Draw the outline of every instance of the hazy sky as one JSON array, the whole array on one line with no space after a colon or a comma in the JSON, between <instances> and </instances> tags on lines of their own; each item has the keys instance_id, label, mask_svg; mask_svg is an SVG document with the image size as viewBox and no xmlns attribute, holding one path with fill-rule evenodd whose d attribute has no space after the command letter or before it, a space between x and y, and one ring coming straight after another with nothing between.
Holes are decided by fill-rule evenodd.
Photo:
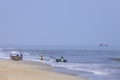
<instances>
[{"instance_id":1,"label":"hazy sky","mask_svg":"<svg viewBox=\"0 0 120 80\"><path fill-rule=\"evenodd\" d=\"M29 44L34 45L96 45L102 43L107 43L111 45L120 45L120 0L0 0L0 45L6 44L19 45L25 45Z\"/></svg>"}]
</instances>

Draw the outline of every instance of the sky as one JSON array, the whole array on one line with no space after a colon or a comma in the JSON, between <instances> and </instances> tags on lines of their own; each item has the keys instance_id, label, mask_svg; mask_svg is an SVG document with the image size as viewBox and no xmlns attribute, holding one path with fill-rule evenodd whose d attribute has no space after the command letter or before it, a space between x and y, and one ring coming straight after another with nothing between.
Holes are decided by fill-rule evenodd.
<instances>
[{"instance_id":1,"label":"sky","mask_svg":"<svg viewBox=\"0 0 120 80\"><path fill-rule=\"evenodd\" d=\"M120 0L0 0L0 45L97 45L101 43L103 43L111 45L120 45Z\"/></svg>"}]
</instances>

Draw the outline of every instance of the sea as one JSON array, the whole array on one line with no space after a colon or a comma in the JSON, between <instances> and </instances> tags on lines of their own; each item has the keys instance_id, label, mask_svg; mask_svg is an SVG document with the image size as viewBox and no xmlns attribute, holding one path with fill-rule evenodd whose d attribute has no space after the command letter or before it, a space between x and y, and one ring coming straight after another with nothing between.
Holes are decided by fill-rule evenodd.
<instances>
[{"instance_id":1,"label":"sea","mask_svg":"<svg viewBox=\"0 0 120 80\"><path fill-rule=\"evenodd\" d=\"M87 78L89 80L120 80L120 46L102 46L96 45L98 46L1 46L0 49L0 59L10 59L10 53L14 51L18 52L23 54L23 60L27 61L31 61L38 62L50 65L54 67L54 71L61 72L68 74L70 74L78 76ZM58 63L56 61L56 59L58 59L62 56L68 61L65 63L62 62ZM40 55L43 55L44 60L42 62L40 59Z\"/></svg>"}]
</instances>

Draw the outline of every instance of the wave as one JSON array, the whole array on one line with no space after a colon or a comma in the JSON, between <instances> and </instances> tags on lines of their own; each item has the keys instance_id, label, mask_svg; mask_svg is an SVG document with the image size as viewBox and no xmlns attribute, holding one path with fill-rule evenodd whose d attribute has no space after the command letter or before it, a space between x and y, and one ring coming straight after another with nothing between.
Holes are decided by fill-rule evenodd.
<instances>
[{"instance_id":1,"label":"wave","mask_svg":"<svg viewBox=\"0 0 120 80\"><path fill-rule=\"evenodd\" d=\"M112 68L104 64L90 63L57 63L49 62L51 63L47 63L55 67L65 68L69 70L78 71L82 71L95 74L98 75L105 76L110 75L116 73L116 74L120 73L119 68Z\"/></svg>"}]
</instances>

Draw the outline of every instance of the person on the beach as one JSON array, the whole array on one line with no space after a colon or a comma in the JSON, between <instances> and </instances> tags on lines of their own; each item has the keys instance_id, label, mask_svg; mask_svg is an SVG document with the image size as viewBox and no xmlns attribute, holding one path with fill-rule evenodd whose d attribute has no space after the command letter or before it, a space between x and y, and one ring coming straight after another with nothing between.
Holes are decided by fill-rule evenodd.
<instances>
[{"instance_id":1,"label":"person on the beach","mask_svg":"<svg viewBox=\"0 0 120 80\"><path fill-rule=\"evenodd\" d=\"M43 60L43 55L41 53L40 58L40 60Z\"/></svg>"},{"instance_id":2,"label":"person on the beach","mask_svg":"<svg viewBox=\"0 0 120 80\"><path fill-rule=\"evenodd\" d=\"M20 54L21 60L23 60L23 56L24 55Z\"/></svg>"},{"instance_id":3,"label":"person on the beach","mask_svg":"<svg viewBox=\"0 0 120 80\"><path fill-rule=\"evenodd\" d=\"M10 58L12 58L12 54L10 54Z\"/></svg>"}]
</instances>

